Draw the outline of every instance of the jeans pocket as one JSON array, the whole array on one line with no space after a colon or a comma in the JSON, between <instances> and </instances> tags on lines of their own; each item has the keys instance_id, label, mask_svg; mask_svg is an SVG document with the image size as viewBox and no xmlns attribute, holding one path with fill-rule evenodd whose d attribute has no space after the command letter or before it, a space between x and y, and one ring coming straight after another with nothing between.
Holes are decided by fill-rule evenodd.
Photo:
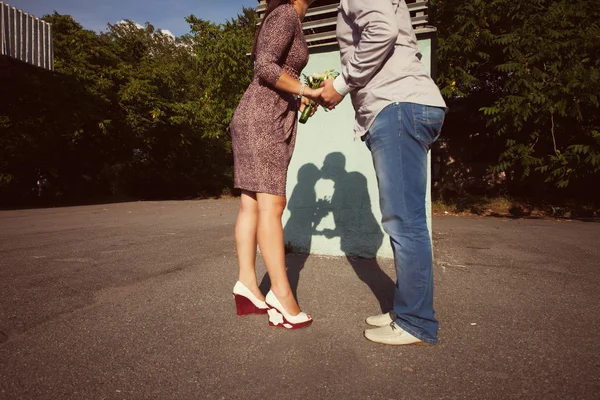
<instances>
[{"instance_id":1,"label":"jeans pocket","mask_svg":"<svg viewBox=\"0 0 600 400\"><path fill-rule=\"evenodd\" d=\"M414 114L416 121L422 124L429 125L439 125L443 124L445 117L446 113L444 108L424 105L420 105L414 108Z\"/></svg>"},{"instance_id":2,"label":"jeans pocket","mask_svg":"<svg viewBox=\"0 0 600 400\"><path fill-rule=\"evenodd\" d=\"M395 102L382 109L373 122L367 133L363 138L368 148L372 152L377 152L380 148L389 144L391 140L398 136L399 122L398 111L399 107Z\"/></svg>"},{"instance_id":3,"label":"jeans pocket","mask_svg":"<svg viewBox=\"0 0 600 400\"><path fill-rule=\"evenodd\" d=\"M445 110L439 107L425 106L420 106L415 112L415 116L416 130L415 134L417 139L426 146L429 147L439 138L445 117Z\"/></svg>"}]
</instances>

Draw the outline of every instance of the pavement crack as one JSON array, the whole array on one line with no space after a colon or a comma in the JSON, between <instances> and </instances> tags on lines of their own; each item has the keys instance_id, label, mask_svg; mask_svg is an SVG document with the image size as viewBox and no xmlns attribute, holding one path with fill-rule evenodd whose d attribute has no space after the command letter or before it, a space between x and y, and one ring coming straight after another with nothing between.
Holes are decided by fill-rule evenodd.
<instances>
[{"instance_id":1,"label":"pavement crack","mask_svg":"<svg viewBox=\"0 0 600 400\"><path fill-rule=\"evenodd\" d=\"M469 266L459 264L455 264L444 262L437 262L438 266L442 267L444 269L448 267L450 268L454 268L466 270L470 269L467 267Z\"/></svg>"}]
</instances>

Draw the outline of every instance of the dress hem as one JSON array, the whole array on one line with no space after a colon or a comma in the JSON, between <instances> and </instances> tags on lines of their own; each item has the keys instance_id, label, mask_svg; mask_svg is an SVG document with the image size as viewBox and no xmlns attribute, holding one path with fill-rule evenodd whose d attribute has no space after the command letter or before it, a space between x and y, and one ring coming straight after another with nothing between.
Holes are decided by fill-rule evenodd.
<instances>
[{"instance_id":1,"label":"dress hem","mask_svg":"<svg viewBox=\"0 0 600 400\"><path fill-rule=\"evenodd\" d=\"M282 192L277 192L270 190L266 190L263 188L254 188L247 186L237 185L238 184L234 185L235 190L236 189L243 190L256 193L261 193L273 195L282 197L286 197L286 192L280 193Z\"/></svg>"}]
</instances>

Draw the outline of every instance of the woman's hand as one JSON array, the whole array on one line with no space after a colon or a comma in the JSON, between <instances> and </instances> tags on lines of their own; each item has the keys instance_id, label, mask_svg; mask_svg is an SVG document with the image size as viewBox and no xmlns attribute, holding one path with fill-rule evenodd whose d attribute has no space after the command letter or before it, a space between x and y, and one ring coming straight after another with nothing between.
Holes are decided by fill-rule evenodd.
<instances>
[{"instance_id":1,"label":"woman's hand","mask_svg":"<svg viewBox=\"0 0 600 400\"><path fill-rule=\"evenodd\" d=\"M308 87L305 88L304 97L305 97L313 101L318 104L322 103L321 95L323 91L323 88L316 89L312 89Z\"/></svg>"},{"instance_id":2,"label":"woman's hand","mask_svg":"<svg viewBox=\"0 0 600 400\"><path fill-rule=\"evenodd\" d=\"M310 99L304 96L301 100L300 108L299 110L301 114L303 113L305 108L310 105ZM311 118L316 112L318 107L318 104L316 103L314 104L313 105L313 109L310 115Z\"/></svg>"}]
</instances>

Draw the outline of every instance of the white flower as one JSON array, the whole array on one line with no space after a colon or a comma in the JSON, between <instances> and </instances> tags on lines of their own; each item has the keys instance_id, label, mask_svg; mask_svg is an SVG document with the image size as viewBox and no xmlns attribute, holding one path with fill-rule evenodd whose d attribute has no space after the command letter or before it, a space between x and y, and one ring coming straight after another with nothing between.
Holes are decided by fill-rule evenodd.
<instances>
[{"instance_id":1,"label":"white flower","mask_svg":"<svg viewBox=\"0 0 600 400\"><path fill-rule=\"evenodd\" d=\"M322 72L316 72L308 76L304 75L305 81L307 85L313 89L318 89L325 80L337 78L336 77L340 74L333 69Z\"/></svg>"}]
</instances>

